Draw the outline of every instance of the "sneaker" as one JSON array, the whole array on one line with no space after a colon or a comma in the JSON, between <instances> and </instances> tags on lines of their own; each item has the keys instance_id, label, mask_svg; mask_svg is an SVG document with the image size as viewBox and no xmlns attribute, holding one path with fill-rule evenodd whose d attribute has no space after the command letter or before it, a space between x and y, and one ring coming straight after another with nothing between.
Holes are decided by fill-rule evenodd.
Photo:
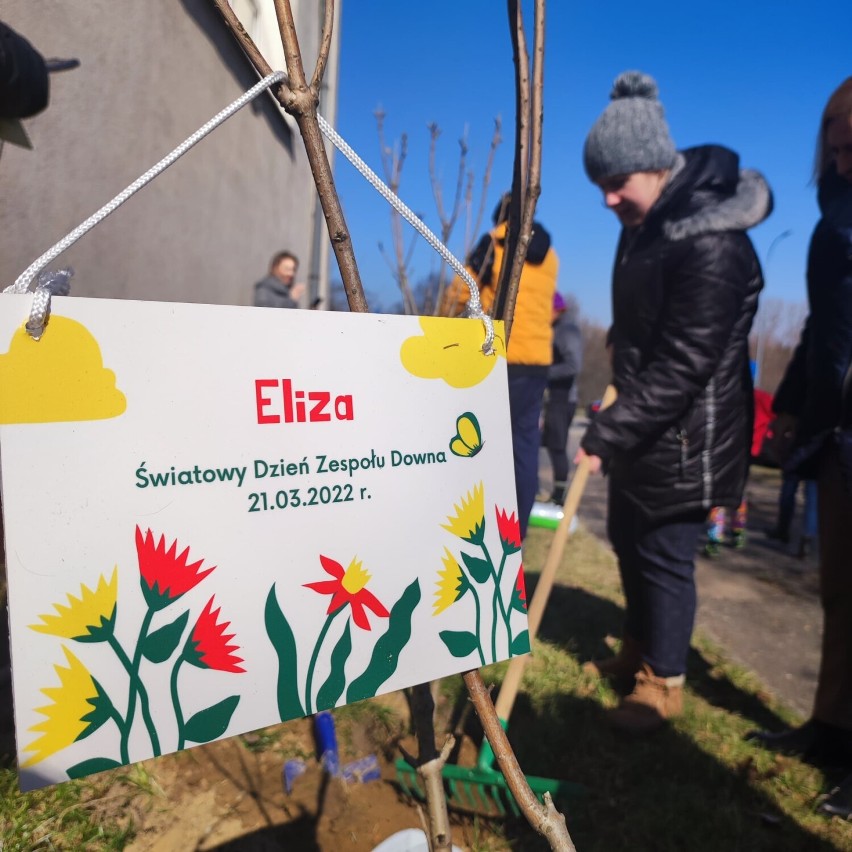
<instances>
[{"instance_id":1,"label":"sneaker","mask_svg":"<svg viewBox=\"0 0 852 852\"><path fill-rule=\"evenodd\" d=\"M707 542L704 548L704 552L705 556L712 558L718 556L720 551L720 547L718 543L713 541L709 541L711 542Z\"/></svg>"}]
</instances>

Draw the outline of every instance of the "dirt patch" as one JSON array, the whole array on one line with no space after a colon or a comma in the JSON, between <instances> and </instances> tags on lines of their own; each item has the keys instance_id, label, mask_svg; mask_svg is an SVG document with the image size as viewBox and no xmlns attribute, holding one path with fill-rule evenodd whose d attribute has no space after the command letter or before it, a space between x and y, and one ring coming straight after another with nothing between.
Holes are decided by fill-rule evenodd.
<instances>
[{"instance_id":1,"label":"dirt patch","mask_svg":"<svg viewBox=\"0 0 852 852\"><path fill-rule=\"evenodd\" d=\"M133 821L137 833L126 852L262 852L285 849L367 852L400 830L424 826L418 804L402 791L396 779L397 743L411 750L417 749L411 737L401 737L405 722L399 714L394 716L395 733L388 730L388 710L395 714L406 704L401 692L385 698L377 714L365 708L350 719L345 716L337 726L341 763L375 754L381 770L381 780L348 784L325 773L316 758L312 720L301 719L241 737L237 737L138 764L125 774L116 776L116 781L98 806L105 818ZM451 814L453 843L463 849L506 849L501 828L464 815ZM305 772L294 780L289 794L284 787L282 772L286 760L304 760ZM462 759L475 760L476 747L465 738Z\"/></svg>"}]
</instances>

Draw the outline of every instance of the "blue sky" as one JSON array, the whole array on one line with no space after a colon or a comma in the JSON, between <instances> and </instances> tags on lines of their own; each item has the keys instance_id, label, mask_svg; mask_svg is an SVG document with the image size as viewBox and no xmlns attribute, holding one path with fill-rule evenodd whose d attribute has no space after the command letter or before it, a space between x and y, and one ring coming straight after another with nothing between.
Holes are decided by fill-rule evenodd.
<instances>
[{"instance_id":1,"label":"blue sky","mask_svg":"<svg viewBox=\"0 0 852 852\"><path fill-rule=\"evenodd\" d=\"M804 302L804 272L808 238L818 215L810 174L819 115L830 92L852 72L852 9L847 0L826 0L818 4L719 1L711 6L670 2L605 3L552 0L547 4L542 192L536 215L551 234L561 262L559 290L576 294L585 316L604 324L610 322L609 277L619 226L582 170L581 151L586 132L607 103L612 81L623 69L640 69L656 77L673 138L680 149L709 142L725 144L739 152L743 166L762 170L773 189L776 207L769 219L751 232L767 278L765 297ZM386 142L408 133L408 154L399 195L436 231L439 224L428 178L429 122L436 122L443 130L437 154L446 198L454 191L459 138L468 127L469 165L481 179L496 116L502 116L504 141L498 152L486 208L488 216L511 178L514 129L514 81L507 17L504 0L433 0L429 3L401 3L396 0L342 0L340 84L337 129L362 158L382 175L374 112L380 104L386 113ZM377 243L391 244L388 205L338 153L334 169L364 285L385 309L400 297ZM414 256L414 281L438 268L438 256L421 240ZM464 225L459 223L449 248L461 254ZM532 39L532 5L524 1L528 35Z\"/></svg>"}]
</instances>

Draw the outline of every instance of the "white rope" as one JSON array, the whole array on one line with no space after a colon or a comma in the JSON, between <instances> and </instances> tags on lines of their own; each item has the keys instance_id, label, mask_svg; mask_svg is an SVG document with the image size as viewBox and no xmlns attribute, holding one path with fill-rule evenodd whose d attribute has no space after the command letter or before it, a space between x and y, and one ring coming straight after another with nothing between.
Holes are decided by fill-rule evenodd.
<instances>
[{"instance_id":1,"label":"white rope","mask_svg":"<svg viewBox=\"0 0 852 852\"><path fill-rule=\"evenodd\" d=\"M38 258L20 275L13 285L6 288L3 292L16 293L26 293L32 282L42 269L136 193L227 119L272 85L286 79L284 72L277 71L266 77L215 116L170 153L99 210Z\"/></svg>"},{"instance_id":2,"label":"white rope","mask_svg":"<svg viewBox=\"0 0 852 852\"><path fill-rule=\"evenodd\" d=\"M424 238L465 282L469 288L470 296L467 315L472 318L481 319L485 325L486 338L482 348L486 354L493 354L494 327L492 318L482 310L478 286L468 271L431 230L422 221L378 176L355 152L323 117L317 114L320 129L323 133L369 182Z\"/></svg>"},{"instance_id":3,"label":"white rope","mask_svg":"<svg viewBox=\"0 0 852 852\"><path fill-rule=\"evenodd\" d=\"M270 86L287 79L285 72L277 71L267 76L214 117L113 199L38 258L3 293L26 293L33 281L46 266L167 168L211 132ZM467 316L482 320L485 326L486 336L482 349L487 354L493 354L494 327L492 319L482 309L478 286L468 271L440 240L365 163L320 114L316 114L320 129L368 181L424 238L465 282L470 292ZM34 300L27 329L35 339L39 339L50 310L50 287L42 287Z\"/></svg>"}]
</instances>

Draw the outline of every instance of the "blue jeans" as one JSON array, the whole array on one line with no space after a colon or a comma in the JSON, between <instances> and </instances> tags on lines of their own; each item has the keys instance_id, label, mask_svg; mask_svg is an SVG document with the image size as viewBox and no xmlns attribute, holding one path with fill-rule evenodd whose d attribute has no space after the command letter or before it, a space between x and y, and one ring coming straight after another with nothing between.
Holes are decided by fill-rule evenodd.
<instances>
[{"instance_id":1,"label":"blue jeans","mask_svg":"<svg viewBox=\"0 0 852 852\"><path fill-rule=\"evenodd\" d=\"M704 513L692 513L657 524L650 524L636 506L610 485L609 496L608 533L617 557L626 601L625 633L637 641L642 648L644 661L649 664L657 676L670 677L684 674L694 624L697 600L694 574L696 546L704 530Z\"/></svg>"},{"instance_id":2,"label":"blue jeans","mask_svg":"<svg viewBox=\"0 0 852 852\"><path fill-rule=\"evenodd\" d=\"M538 487L538 458L540 442L539 421L547 378L548 368L509 364L508 369L508 384L517 502L521 536L525 536L529 517Z\"/></svg>"},{"instance_id":3,"label":"blue jeans","mask_svg":"<svg viewBox=\"0 0 852 852\"><path fill-rule=\"evenodd\" d=\"M802 529L802 534L811 539L817 538L817 484L815 480L802 480L796 474L784 473L782 481L782 485L779 500L779 509L777 525L777 530L788 535L795 511L796 496L800 483L804 482L804 515Z\"/></svg>"}]
</instances>

